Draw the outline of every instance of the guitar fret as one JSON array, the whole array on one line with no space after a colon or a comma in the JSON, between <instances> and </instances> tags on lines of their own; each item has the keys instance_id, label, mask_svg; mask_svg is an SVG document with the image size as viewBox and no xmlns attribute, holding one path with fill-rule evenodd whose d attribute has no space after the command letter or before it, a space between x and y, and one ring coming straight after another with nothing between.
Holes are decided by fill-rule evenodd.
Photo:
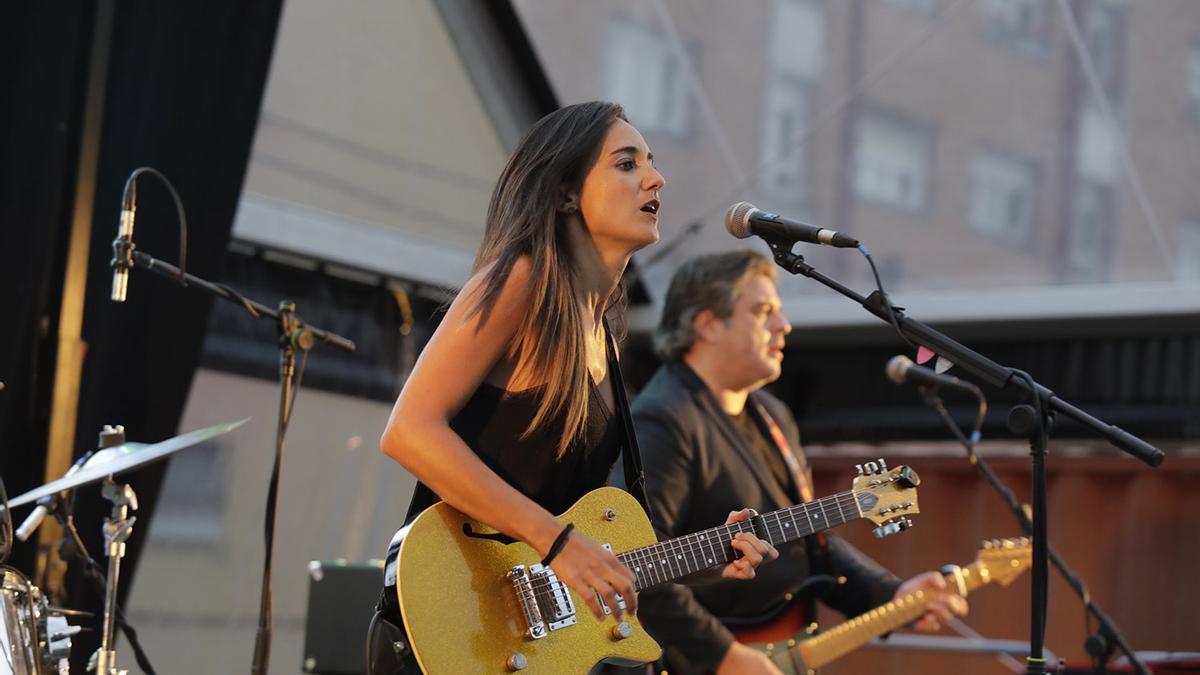
<instances>
[{"instance_id":1,"label":"guitar fret","mask_svg":"<svg viewBox=\"0 0 1200 675\"><path fill-rule=\"evenodd\" d=\"M713 538L714 530L707 530L700 533L700 538L703 569L715 564L715 546Z\"/></svg>"},{"instance_id":2,"label":"guitar fret","mask_svg":"<svg viewBox=\"0 0 1200 675\"><path fill-rule=\"evenodd\" d=\"M840 499L835 499L834 502L838 507L840 518L843 523L848 522L844 512L842 508L841 501Z\"/></svg>"},{"instance_id":3,"label":"guitar fret","mask_svg":"<svg viewBox=\"0 0 1200 675\"><path fill-rule=\"evenodd\" d=\"M791 535L798 537L800 528L795 516L794 510L789 508L785 510L788 516L791 521Z\"/></svg>"},{"instance_id":4,"label":"guitar fret","mask_svg":"<svg viewBox=\"0 0 1200 675\"><path fill-rule=\"evenodd\" d=\"M704 559L704 555L700 548L700 534L688 534L691 538L691 542L687 549L691 552L691 572L699 572L705 567L699 562Z\"/></svg>"},{"instance_id":5,"label":"guitar fret","mask_svg":"<svg viewBox=\"0 0 1200 675\"><path fill-rule=\"evenodd\" d=\"M737 534L744 532L757 534L753 520L749 519L681 536L623 553L617 557L635 572L638 590L684 577L704 569L730 562L739 556L731 544ZM855 491L850 490L757 516L764 537L772 546L778 546L845 523L864 516Z\"/></svg>"}]
</instances>

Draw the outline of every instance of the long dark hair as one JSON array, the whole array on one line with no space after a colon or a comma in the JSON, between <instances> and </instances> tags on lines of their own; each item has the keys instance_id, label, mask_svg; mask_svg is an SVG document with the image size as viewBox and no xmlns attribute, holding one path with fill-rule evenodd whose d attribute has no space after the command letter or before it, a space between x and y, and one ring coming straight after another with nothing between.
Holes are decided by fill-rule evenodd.
<instances>
[{"instance_id":1,"label":"long dark hair","mask_svg":"<svg viewBox=\"0 0 1200 675\"><path fill-rule=\"evenodd\" d=\"M523 256L530 256L532 268L526 297L530 311L525 316L509 356L517 358L519 368L527 368L546 384L534 418L522 436L528 436L561 414L565 422L556 453L561 457L585 429L588 391L585 320L576 293L578 283L565 229L569 223L561 208L569 190L578 192L586 175L601 150L609 128L617 120L627 120L621 105L597 101L564 107L542 118L525 134L501 172L491 198L483 240L474 264L473 273L489 266L469 314L482 313L485 322L515 262ZM615 293L606 310L619 300L620 293Z\"/></svg>"}]
</instances>

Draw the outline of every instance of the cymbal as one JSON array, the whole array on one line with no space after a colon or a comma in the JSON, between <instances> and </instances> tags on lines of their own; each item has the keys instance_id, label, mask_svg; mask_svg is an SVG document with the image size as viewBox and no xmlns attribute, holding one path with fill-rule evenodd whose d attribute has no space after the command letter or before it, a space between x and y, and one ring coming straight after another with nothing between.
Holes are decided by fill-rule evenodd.
<instances>
[{"instance_id":1,"label":"cymbal","mask_svg":"<svg viewBox=\"0 0 1200 675\"><path fill-rule=\"evenodd\" d=\"M153 444L130 442L98 451L76 472L53 481L8 501L10 508L36 501L43 497L101 480L107 476L121 474L159 460L175 452L229 432L245 423L249 417L235 422L222 424L194 431Z\"/></svg>"}]
</instances>

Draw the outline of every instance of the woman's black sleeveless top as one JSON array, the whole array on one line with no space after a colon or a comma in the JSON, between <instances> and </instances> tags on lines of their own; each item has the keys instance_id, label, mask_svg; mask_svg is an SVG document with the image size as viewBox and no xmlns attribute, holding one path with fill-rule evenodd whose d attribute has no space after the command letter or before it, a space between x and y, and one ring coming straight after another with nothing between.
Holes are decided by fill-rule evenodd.
<instances>
[{"instance_id":1,"label":"woman's black sleeveless top","mask_svg":"<svg viewBox=\"0 0 1200 675\"><path fill-rule=\"evenodd\" d=\"M451 421L450 426L481 459L491 469L506 482L553 514L562 513L587 492L606 484L620 452L622 440L620 415L609 410L595 384L590 385L584 434L572 444L561 458L556 454L564 423L561 415L526 437L522 437L536 413L543 391L541 387L513 394L487 383L482 383L471 398ZM410 520L440 498L419 482L406 520ZM613 380L608 377L605 386Z\"/></svg>"}]
</instances>

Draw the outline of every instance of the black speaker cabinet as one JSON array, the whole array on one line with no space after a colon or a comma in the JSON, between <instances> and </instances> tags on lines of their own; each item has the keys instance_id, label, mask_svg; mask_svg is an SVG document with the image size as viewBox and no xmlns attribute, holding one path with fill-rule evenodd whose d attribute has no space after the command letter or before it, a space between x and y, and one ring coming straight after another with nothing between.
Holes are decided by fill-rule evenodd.
<instances>
[{"instance_id":1,"label":"black speaker cabinet","mask_svg":"<svg viewBox=\"0 0 1200 675\"><path fill-rule=\"evenodd\" d=\"M304 643L303 672L325 675L363 675L366 671L365 657L367 630L383 585L383 561L369 561L365 563L350 563L344 560L330 561L311 561L308 566L310 580Z\"/></svg>"}]
</instances>

